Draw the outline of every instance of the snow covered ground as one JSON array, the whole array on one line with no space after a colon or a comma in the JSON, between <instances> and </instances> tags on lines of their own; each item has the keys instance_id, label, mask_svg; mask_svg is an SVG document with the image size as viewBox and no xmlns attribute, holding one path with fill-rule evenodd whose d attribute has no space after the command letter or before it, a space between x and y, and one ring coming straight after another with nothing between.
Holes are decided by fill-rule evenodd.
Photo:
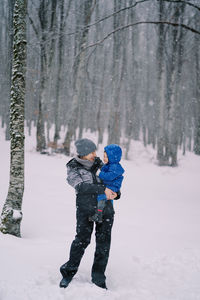
<instances>
[{"instance_id":1,"label":"snow covered ground","mask_svg":"<svg viewBox=\"0 0 200 300\"><path fill-rule=\"evenodd\" d=\"M109 290L105 291L90 283L90 272L93 259L94 247L94 237L91 244L87 249L81 264L79 271L68 288L64 290L59 288L60 275L59 270L60 265L68 259L70 245L75 233L75 197L73 189L66 184L66 170L65 165L69 158L62 155L48 156L37 154L34 149L35 137L27 137L26 141L25 182L25 189L23 207L22 239L0 233L0 300L65 300L70 299L79 300L97 300L101 299L120 300L200 300L200 158L188 152L185 157L179 155L179 168L159 167L155 164L155 152L149 148L145 149L139 142L132 144L131 161L121 161L126 171L122 191L122 198L114 203L116 212L112 238L112 244L109 262L107 269L107 283ZM3 129L0 129L0 164L1 168L0 177L0 212L5 200L8 188L9 168L9 143L4 141ZM99 151L98 155L102 156L103 152Z\"/></svg>"}]
</instances>

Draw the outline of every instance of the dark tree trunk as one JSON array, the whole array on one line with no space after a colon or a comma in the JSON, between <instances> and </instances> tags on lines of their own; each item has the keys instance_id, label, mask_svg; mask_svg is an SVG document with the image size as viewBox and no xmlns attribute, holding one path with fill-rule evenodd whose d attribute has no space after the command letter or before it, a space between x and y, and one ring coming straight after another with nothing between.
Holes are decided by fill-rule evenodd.
<instances>
[{"instance_id":1,"label":"dark tree trunk","mask_svg":"<svg viewBox=\"0 0 200 300\"><path fill-rule=\"evenodd\" d=\"M88 0L83 4L84 8L84 18L83 25L85 26L81 35L78 49L79 53L78 53L76 58L75 59L74 67L73 86L72 107L70 111L70 117L68 123L67 131L65 137L64 143L63 144L66 155L70 155L70 148L71 142L77 128L77 120L80 107L79 102L83 101L82 96L83 81L85 73L85 52L83 49L87 43L88 36L89 30L86 26L90 23L95 2L94 0ZM83 113L83 111L80 112Z\"/></svg>"},{"instance_id":2,"label":"dark tree trunk","mask_svg":"<svg viewBox=\"0 0 200 300\"><path fill-rule=\"evenodd\" d=\"M200 49L199 44L200 40L198 36L196 36L195 39L196 40L195 57L196 76L196 87L195 106L195 121L194 140L194 153L198 155L200 155L200 61L199 63L200 57Z\"/></svg>"}]
</instances>

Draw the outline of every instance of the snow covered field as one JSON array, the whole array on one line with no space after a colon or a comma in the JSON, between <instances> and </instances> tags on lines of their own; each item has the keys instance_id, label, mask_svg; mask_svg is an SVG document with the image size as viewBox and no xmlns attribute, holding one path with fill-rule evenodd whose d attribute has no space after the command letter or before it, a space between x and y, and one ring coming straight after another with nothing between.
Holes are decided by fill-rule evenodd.
<instances>
[{"instance_id":1,"label":"snow covered field","mask_svg":"<svg viewBox=\"0 0 200 300\"><path fill-rule=\"evenodd\" d=\"M97 300L101 299L114 300L200 300L200 158L188 152L185 157L179 155L179 168L159 167L154 164L155 152L149 148L145 150L139 142L132 144L131 161L121 161L126 172L122 190L122 198L114 203L116 212L113 230L111 252L107 272L107 281L108 291L103 290L90 283L90 272L93 259L94 247L94 237L91 245L87 249L81 264L79 271L67 289L59 289L59 283L60 279L59 268L68 258L70 245L75 233L75 197L73 189L66 184L66 170L65 165L69 158L62 155L48 156L37 154L34 149L35 139L27 137L26 141L25 182L25 190L23 204L22 239L0 233L0 300ZM8 189L9 165L9 143L4 141L4 135L1 128L0 133L0 164L1 168L0 177L0 211L4 203ZM101 158L104 152L98 151Z\"/></svg>"}]
</instances>

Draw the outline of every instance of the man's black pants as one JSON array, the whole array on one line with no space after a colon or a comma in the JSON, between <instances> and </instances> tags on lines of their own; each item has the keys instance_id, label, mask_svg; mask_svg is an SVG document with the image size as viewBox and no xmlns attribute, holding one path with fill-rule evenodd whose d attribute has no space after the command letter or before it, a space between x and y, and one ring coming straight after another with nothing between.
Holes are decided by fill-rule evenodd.
<instances>
[{"instance_id":1,"label":"man's black pants","mask_svg":"<svg viewBox=\"0 0 200 300\"><path fill-rule=\"evenodd\" d=\"M105 273L106 268L108 261L110 248L111 238L111 231L114 219L114 212L112 204L109 200L104 209L103 222L101 223L95 223L96 247L92 269L91 276L92 274L92 281L98 284L104 283L106 278ZM94 223L89 221L89 217L87 213L78 209L77 210L77 220L76 235L74 240L71 245L69 261L62 266L61 266L60 270L64 278L65 277L73 277L76 273L86 248L90 243L94 225Z\"/></svg>"}]
</instances>

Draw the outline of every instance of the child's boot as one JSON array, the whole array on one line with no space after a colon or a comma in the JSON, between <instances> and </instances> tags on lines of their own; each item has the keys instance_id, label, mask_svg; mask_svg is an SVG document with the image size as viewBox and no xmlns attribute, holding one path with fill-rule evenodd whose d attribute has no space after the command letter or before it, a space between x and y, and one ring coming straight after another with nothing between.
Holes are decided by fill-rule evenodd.
<instances>
[{"instance_id":1,"label":"child's boot","mask_svg":"<svg viewBox=\"0 0 200 300\"><path fill-rule=\"evenodd\" d=\"M102 217L103 213L103 211L99 209L97 209L97 211L94 215L89 217L89 221L93 222L102 223L103 219Z\"/></svg>"},{"instance_id":2,"label":"child's boot","mask_svg":"<svg viewBox=\"0 0 200 300\"><path fill-rule=\"evenodd\" d=\"M103 211L99 209L98 210L97 216L98 214L97 221L98 223L102 223L103 221Z\"/></svg>"}]
</instances>

